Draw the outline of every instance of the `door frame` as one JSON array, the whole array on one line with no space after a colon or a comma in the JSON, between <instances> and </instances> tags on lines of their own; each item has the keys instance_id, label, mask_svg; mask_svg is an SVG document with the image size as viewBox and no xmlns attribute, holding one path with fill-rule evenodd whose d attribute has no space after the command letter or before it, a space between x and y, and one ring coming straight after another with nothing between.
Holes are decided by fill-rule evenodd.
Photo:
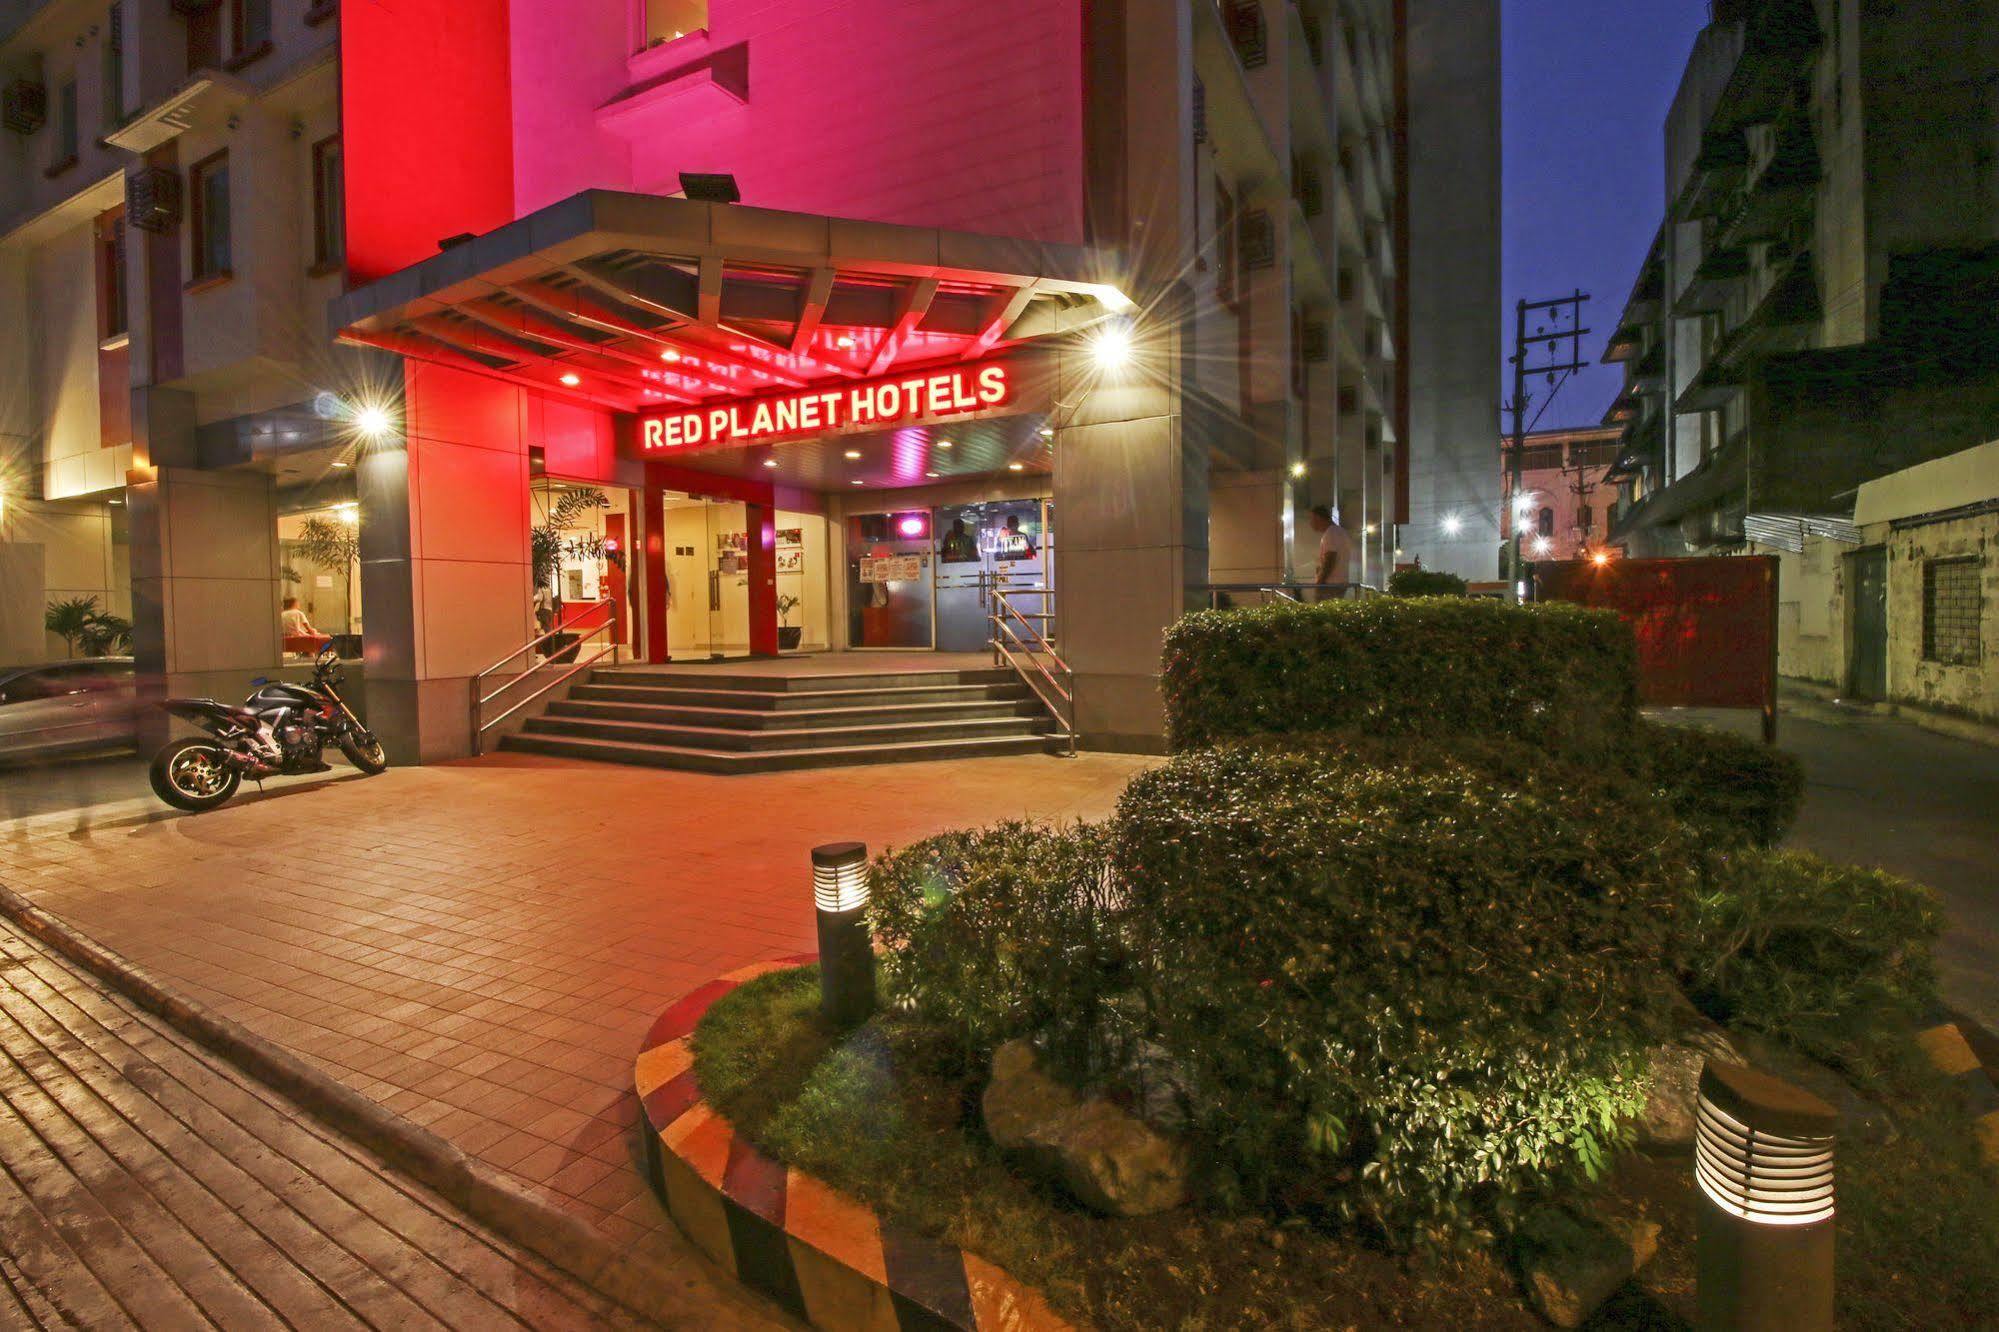
<instances>
[{"instance_id":1,"label":"door frame","mask_svg":"<svg viewBox=\"0 0 1999 1332\"><path fill-rule=\"evenodd\" d=\"M1845 595L1846 611L1844 628L1846 655L1843 685L1848 696L1879 702L1886 700L1889 690L1890 642L1890 553L1887 546L1876 544L1845 553ZM1861 645L1860 623L1862 614L1859 568L1863 560L1878 560L1880 565L1880 615L1879 669L1880 688L1877 694L1862 691L1860 681Z\"/></svg>"}]
</instances>

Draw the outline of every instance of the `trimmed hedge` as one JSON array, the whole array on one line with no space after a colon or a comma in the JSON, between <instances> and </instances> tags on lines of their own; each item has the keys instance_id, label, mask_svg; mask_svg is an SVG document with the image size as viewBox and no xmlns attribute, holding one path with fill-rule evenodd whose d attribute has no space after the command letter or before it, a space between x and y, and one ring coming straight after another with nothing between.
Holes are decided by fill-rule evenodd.
<instances>
[{"instance_id":1,"label":"trimmed hedge","mask_svg":"<svg viewBox=\"0 0 1999 1332\"><path fill-rule=\"evenodd\" d=\"M1396 570L1389 578L1387 589L1389 595L1398 597L1455 596L1468 596L1469 584L1462 577L1446 572L1412 568Z\"/></svg>"},{"instance_id":2,"label":"trimmed hedge","mask_svg":"<svg viewBox=\"0 0 1999 1332\"><path fill-rule=\"evenodd\" d=\"M968 1060L981 1061L1001 1043L1024 1035L1041 1037L1060 1066L1080 1076L1101 1068L1112 1036L1111 997L1130 987L1107 877L1107 838L1101 829L1087 825L1063 831L1015 821L976 831L948 833L878 857L870 867L870 925L882 949L881 974L888 1003L917 1011L949 1033Z\"/></svg>"},{"instance_id":3,"label":"trimmed hedge","mask_svg":"<svg viewBox=\"0 0 1999 1332\"><path fill-rule=\"evenodd\" d=\"M1771 846L1781 841L1797 818L1806 780L1796 757L1769 745L1710 730L1642 721L1637 734L1639 770L1682 823L1708 843L1725 846Z\"/></svg>"},{"instance_id":4,"label":"trimmed hedge","mask_svg":"<svg viewBox=\"0 0 1999 1332\"><path fill-rule=\"evenodd\" d=\"M1116 868L1153 1039L1190 1087L1198 1124L1246 1197L1263 1200L1313 1181L1333 1216L1369 1222L1394 1240L1463 1225L1540 1181L1601 1168L1641 1100L1642 1051L1657 1029L1682 945L1690 876L1677 839L1617 782L1577 783L1524 757L1510 782L1440 746L1405 740L1393 748L1311 743L1230 745L1184 755L1132 782L1114 819Z\"/></svg>"},{"instance_id":5,"label":"trimmed hedge","mask_svg":"<svg viewBox=\"0 0 1999 1332\"><path fill-rule=\"evenodd\" d=\"M1258 735L1352 730L1372 735L1495 736L1523 740L1554 754L1599 755L1626 748L1637 717L1637 654L1630 630L1616 615L1557 603L1512 607L1488 599L1378 599L1198 612L1182 618L1167 634L1162 685L1170 745L1177 751Z\"/></svg>"},{"instance_id":6,"label":"trimmed hedge","mask_svg":"<svg viewBox=\"0 0 1999 1332\"><path fill-rule=\"evenodd\" d=\"M1926 1018L1938 1002L1931 950L1943 923L1934 891L1886 872L1836 864L1803 853L1747 850L1719 859L1700 891L1695 911L1697 941L1688 985L1695 1003L1717 1019L1769 1032L1820 1058L1844 1065L1868 1058L1869 1033Z\"/></svg>"}]
</instances>

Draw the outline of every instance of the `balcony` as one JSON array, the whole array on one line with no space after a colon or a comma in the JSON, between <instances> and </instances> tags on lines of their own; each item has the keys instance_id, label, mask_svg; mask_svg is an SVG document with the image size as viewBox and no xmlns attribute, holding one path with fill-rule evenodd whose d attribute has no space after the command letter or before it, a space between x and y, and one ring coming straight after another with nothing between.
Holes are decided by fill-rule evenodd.
<instances>
[{"instance_id":1,"label":"balcony","mask_svg":"<svg viewBox=\"0 0 1999 1332\"><path fill-rule=\"evenodd\" d=\"M1743 375L1723 360L1730 339L1725 337L1675 401L1675 412L1681 415L1722 410L1743 388Z\"/></svg>"},{"instance_id":2,"label":"balcony","mask_svg":"<svg viewBox=\"0 0 1999 1332\"><path fill-rule=\"evenodd\" d=\"M1722 242L1732 246L1775 240L1812 207L1823 171L1813 131L1803 115L1792 115L1766 130L1751 132L1768 140L1766 149L1758 153L1733 207L1725 213L1719 229Z\"/></svg>"},{"instance_id":3,"label":"balcony","mask_svg":"<svg viewBox=\"0 0 1999 1332\"><path fill-rule=\"evenodd\" d=\"M1741 126L1768 123L1790 99L1792 91L1809 76L1809 58L1825 40L1813 0L1742 0L1717 8L1717 18L1744 24L1744 51L1715 109L1715 123Z\"/></svg>"},{"instance_id":4,"label":"balcony","mask_svg":"<svg viewBox=\"0 0 1999 1332\"><path fill-rule=\"evenodd\" d=\"M1716 215L1732 201L1741 187L1750 167L1750 150L1744 134L1738 129L1710 129L1704 136L1701 150L1696 159L1679 203L1682 219L1692 220Z\"/></svg>"},{"instance_id":5,"label":"balcony","mask_svg":"<svg viewBox=\"0 0 1999 1332\"><path fill-rule=\"evenodd\" d=\"M1688 318L1699 314L1716 312L1722 309L1735 284L1750 275L1750 264L1747 252L1738 248L1719 248L1712 251L1703 259L1674 303L1673 312L1677 318Z\"/></svg>"}]
</instances>

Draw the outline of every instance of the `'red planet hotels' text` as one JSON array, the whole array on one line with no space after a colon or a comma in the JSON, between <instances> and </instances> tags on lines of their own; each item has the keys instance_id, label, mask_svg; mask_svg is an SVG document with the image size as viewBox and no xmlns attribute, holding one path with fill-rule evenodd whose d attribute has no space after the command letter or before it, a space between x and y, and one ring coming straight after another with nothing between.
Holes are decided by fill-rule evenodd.
<instances>
[{"instance_id":1,"label":"'red planet hotels' text","mask_svg":"<svg viewBox=\"0 0 1999 1332\"><path fill-rule=\"evenodd\" d=\"M966 415L1003 406L1015 395L1011 366L995 363L949 369L651 414L640 418L641 444L647 450L746 445L852 427L891 426L916 420Z\"/></svg>"}]
</instances>

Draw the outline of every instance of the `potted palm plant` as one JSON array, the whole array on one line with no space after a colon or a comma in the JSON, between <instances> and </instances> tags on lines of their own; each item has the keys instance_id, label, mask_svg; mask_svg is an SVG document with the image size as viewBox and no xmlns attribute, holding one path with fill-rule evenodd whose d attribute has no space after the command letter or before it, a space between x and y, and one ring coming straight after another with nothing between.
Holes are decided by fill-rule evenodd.
<instances>
[{"instance_id":1,"label":"potted palm plant","mask_svg":"<svg viewBox=\"0 0 1999 1332\"><path fill-rule=\"evenodd\" d=\"M779 646L782 651L796 650L801 646L803 626L794 626L789 623L789 616L800 604L800 597L790 594L778 596L776 607L781 620L779 632Z\"/></svg>"}]
</instances>

